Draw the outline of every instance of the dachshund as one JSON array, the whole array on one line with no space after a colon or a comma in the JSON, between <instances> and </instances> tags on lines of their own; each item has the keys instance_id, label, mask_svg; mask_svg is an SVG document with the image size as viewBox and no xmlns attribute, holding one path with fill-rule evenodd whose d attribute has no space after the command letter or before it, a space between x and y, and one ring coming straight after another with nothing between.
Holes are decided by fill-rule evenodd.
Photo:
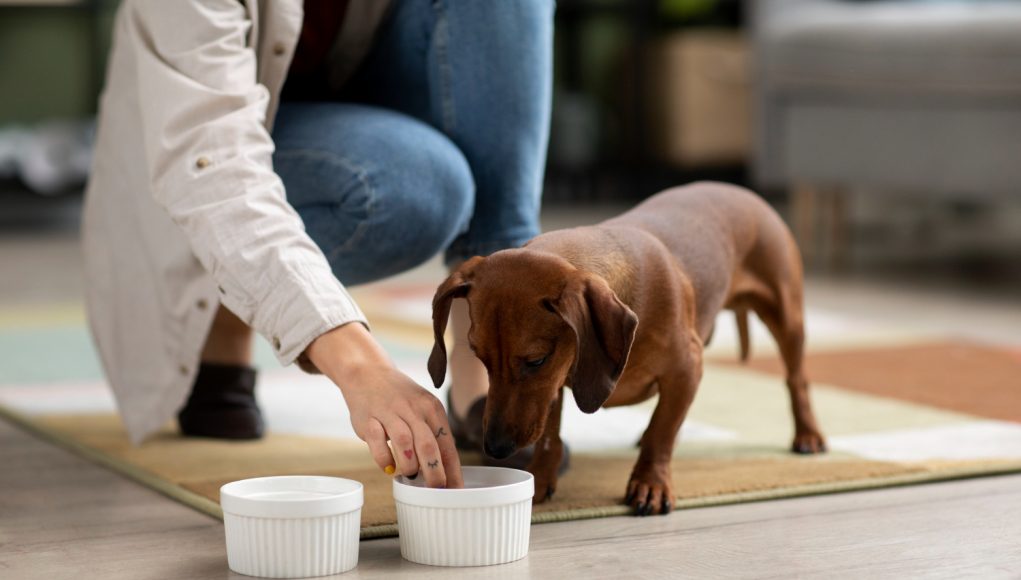
<instances>
[{"instance_id":1,"label":"dachshund","mask_svg":"<svg viewBox=\"0 0 1021 580\"><path fill-rule=\"evenodd\" d=\"M487 369L490 383L483 424L485 453L499 460L533 443L536 449L528 469L536 477L536 503L554 495L563 447L559 433L564 386L570 386L577 406L587 414L604 407L638 404L658 394L658 402L641 440L639 457L630 476L624 500L638 515L667 514L674 501L670 464L677 436L702 376L703 348L712 337L716 316L723 309L733 310L737 319L742 361L748 358L747 312L752 310L770 330L784 362L794 421L793 452L807 454L825 451L825 443L812 411L803 364L803 270L800 254L791 232L773 209L750 190L722 183L700 182L660 192L625 213L596 225L554 231L535 237L523 247L465 261L438 288L433 301L434 346L427 365L436 388L444 382L447 358L444 336L452 300L463 297L468 303L471 322L468 344Z\"/></svg>"}]
</instances>

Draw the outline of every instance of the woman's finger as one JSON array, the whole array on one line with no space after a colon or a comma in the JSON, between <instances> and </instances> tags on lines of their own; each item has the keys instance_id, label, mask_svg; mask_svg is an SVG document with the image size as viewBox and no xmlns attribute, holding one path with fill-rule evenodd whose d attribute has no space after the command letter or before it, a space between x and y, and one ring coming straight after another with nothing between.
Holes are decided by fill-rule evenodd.
<instances>
[{"instance_id":1,"label":"woman's finger","mask_svg":"<svg viewBox=\"0 0 1021 580\"><path fill-rule=\"evenodd\" d=\"M450 432L450 428L446 414L441 407L440 412L429 416L429 424L438 447L442 464L445 470L447 488L460 488L464 487L462 468L454 439Z\"/></svg>"},{"instance_id":2,"label":"woman's finger","mask_svg":"<svg viewBox=\"0 0 1021 580\"><path fill-rule=\"evenodd\" d=\"M408 422L412 428L422 474L425 478L427 486L435 488L447 487L447 479L445 469L435 434L422 417Z\"/></svg>"},{"instance_id":3,"label":"woman's finger","mask_svg":"<svg viewBox=\"0 0 1021 580\"><path fill-rule=\"evenodd\" d=\"M413 434L405 420L397 416L384 420L383 425L389 438L393 456L396 462L398 472L408 477L414 476L419 473L420 468L415 449Z\"/></svg>"},{"instance_id":4,"label":"woman's finger","mask_svg":"<svg viewBox=\"0 0 1021 580\"><path fill-rule=\"evenodd\" d=\"M395 474L396 469L396 465L389 446L387 444L387 435L385 430L381 423L375 419L370 419L365 428L365 435L364 439L376 464L389 475Z\"/></svg>"}]
</instances>

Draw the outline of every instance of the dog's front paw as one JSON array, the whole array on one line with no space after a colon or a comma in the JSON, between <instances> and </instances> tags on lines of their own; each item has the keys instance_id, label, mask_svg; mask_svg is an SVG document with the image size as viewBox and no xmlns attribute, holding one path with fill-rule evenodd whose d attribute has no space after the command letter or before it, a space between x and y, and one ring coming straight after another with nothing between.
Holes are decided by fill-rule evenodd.
<instances>
[{"instance_id":1,"label":"dog's front paw","mask_svg":"<svg viewBox=\"0 0 1021 580\"><path fill-rule=\"evenodd\" d=\"M672 481L668 465L652 465L650 466L637 466L633 472L627 487L625 502L634 509L634 515L642 516L653 515L665 515L671 511L675 499L672 489Z\"/></svg>"},{"instance_id":2,"label":"dog's front paw","mask_svg":"<svg viewBox=\"0 0 1021 580\"><path fill-rule=\"evenodd\" d=\"M809 431L796 434L791 448L792 452L798 454L811 454L822 453L827 450L824 438L821 434L815 431Z\"/></svg>"},{"instance_id":3,"label":"dog's front paw","mask_svg":"<svg viewBox=\"0 0 1021 580\"><path fill-rule=\"evenodd\" d=\"M533 503L542 503L553 498L556 490L557 482L557 478L555 475L551 477L538 474L535 474L535 494L533 498Z\"/></svg>"}]
</instances>

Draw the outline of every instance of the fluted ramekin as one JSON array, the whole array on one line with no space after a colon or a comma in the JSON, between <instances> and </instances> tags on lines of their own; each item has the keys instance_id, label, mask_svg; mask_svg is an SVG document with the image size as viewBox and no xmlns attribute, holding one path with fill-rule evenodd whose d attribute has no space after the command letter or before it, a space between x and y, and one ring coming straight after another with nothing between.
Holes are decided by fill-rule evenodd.
<instances>
[{"instance_id":1,"label":"fluted ramekin","mask_svg":"<svg viewBox=\"0 0 1021 580\"><path fill-rule=\"evenodd\" d=\"M361 510L363 503L363 488L361 483L347 479L317 476L280 476L249 479L232 482L221 487L220 500L224 515L228 562L230 569L240 574L273 578L298 578L336 574L353 569L358 561Z\"/></svg>"},{"instance_id":2,"label":"fluted ramekin","mask_svg":"<svg viewBox=\"0 0 1021 580\"><path fill-rule=\"evenodd\" d=\"M425 487L422 476L411 481L401 475L393 480L393 493L396 505L402 557L412 562L437 566L484 566L511 562L527 556L530 535L531 505L534 492L534 479L530 473L509 468L468 466L463 468L465 489L438 489Z\"/></svg>"}]
</instances>

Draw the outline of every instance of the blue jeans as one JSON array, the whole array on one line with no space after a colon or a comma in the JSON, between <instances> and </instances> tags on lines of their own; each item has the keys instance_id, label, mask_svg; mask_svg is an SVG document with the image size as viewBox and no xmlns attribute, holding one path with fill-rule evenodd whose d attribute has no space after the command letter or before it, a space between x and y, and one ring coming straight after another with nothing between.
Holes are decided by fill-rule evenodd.
<instances>
[{"instance_id":1,"label":"blue jeans","mask_svg":"<svg viewBox=\"0 0 1021 580\"><path fill-rule=\"evenodd\" d=\"M282 103L272 132L275 143L274 168L285 184L288 200L302 217L309 235L322 248L340 282L352 285L380 279L414 267L445 249L447 263L520 245L538 234L538 214L548 135L551 100L553 0L398 0L360 69L344 88L344 94L357 95L357 100Z\"/></svg>"}]
</instances>

